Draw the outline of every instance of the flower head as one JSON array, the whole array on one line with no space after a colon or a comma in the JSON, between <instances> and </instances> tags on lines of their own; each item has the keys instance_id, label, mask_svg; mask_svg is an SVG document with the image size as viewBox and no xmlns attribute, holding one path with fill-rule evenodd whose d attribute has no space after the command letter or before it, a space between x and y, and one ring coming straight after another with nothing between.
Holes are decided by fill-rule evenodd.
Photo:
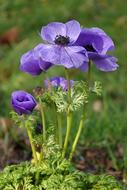
<instances>
[{"instance_id":1,"label":"flower head","mask_svg":"<svg viewBox=\"0 0 127 190\"><path fill-rule=\"evenodd\" d=\"M41 58L36 57L34 50L31 50L29 51L23 55L22 56L20 60L20 70L24 72L28 73L34 76L38 75L43 71L45 71L49 69L52 65L51 63L43 61Z\"/></svg>"},{"instance_id":2,"label":"flower head","mask_svg":"<svg viewBox=\"0 0 127 190\"><path fill-rule=\"evenodd\" d=\"M25 114L30 114L32 112L36 105L36 102L33 96L30 94L24 91L18 90L20 91L14 91L12 94L11 98L11 102L12 106L15 111L16 112L20 115Z\"/></svg>"},{"instance_id":3,"label":"flower head","mask_svg":"<svg viewBox=\"0 0 127 190\"><path fill-rule=\"evenodd\" d=\"M73 20L72 20L68 22L64 24L65 23L55 22L50 23L46 26L42 27L41 34L42 39L49 44L40 44L37 46L34 49L38 56L39 57L41 57L44 61L49 62L55 65L62 65L67 68L79 68L83 63L88 61L87 53L84 47L78 46L74 46L74 44L78 37L81 31L81 29L80 25L77 21Z\"/></svg>"},{"instance_id":4,"label":"flower head","mask_svg":"<svg viewBox=\"0 0 127 190\"><path fill-rule=\"evenodd\" d=\"M51 86L56 87L62 87L63 90L67 90L68 89L67 84L67 80L64 79L66 78L60 77L53 77L44 81L46 88L49 84L49 82ZM70 84L71 86L75 83L74 82L73 80L70 80Z\"/></svg>"},{"instance_id":5,"label":"flower head","mask_svg":"<svg viewBox=\"0 0 127 190\"><path fill-rule=\"evenodd\" d=\"M117 69L118 65L116 64L117 60L116 58L110 55L107 55L108 52L114 49L114 44L112 40L102 29L98 28L83 28L76 42L75 41L75 45L79 45L84 47L87 51L89 59L90 60L94 61L93 62L99 70L104 71L113 71ZM84 63L81 67L82 70L88 70L88 64L86 63Z\"/></svg>"}]
</instances>

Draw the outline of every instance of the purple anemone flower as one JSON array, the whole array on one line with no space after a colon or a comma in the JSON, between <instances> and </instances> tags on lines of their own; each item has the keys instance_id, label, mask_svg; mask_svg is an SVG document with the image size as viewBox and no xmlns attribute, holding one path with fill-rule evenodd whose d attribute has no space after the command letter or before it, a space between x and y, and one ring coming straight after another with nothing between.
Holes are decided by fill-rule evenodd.
<instances>
[{"instance_id":1,"label":"purple anemone flower","mask_svg":"<svg viewBox=\"0 0 127 190\"><path fill-rule=\"evenodd\" d=\"M98 28L83 28L76 42L75 41L75 45L83 46L87 51L89 59L90 60L92 60L95 65L99 70L107 72L109 71L113 71L117 69L118 65L116 62L117 62L117 59L113 56L106 54L110 51L114 49L114 44L112 40L102 29ZM84 63L80 68L82 69L80 70L87 71L88 69L88 63Z\"/></svg>"},{"instance_id":2,"label":"purple anemone flower","mask_svg":"<svg viewBox=\"0 0 127 190\"><path fill-rule=\"evenodd\" d=\"M31 50L27 52L28 53L23 54L20 60L20 70L24 72L28 73L34 76L38 75L43 71L45 71L49 69L52 65L51 63L43 61L41 58L36 57L34 50Z\"/></svg>"},{"instance_id":3,"label":"purple anemone flower","mask_svg":"<svg viewBox=\"0 0 127 190\"><path fill-rule=\"evenodd\" d=\"M20 115L25 114L30 114L32 112L36 105L36 102L33 96L30 94L24 91L18 90L19 91L14 91L12 94L11 98L11 102L12 106L15 111L16 112Z\"/></svg>"},{"instance_id":4,"label":"purple anemone flower","mask_svg":"<svg viewBox=\"0 0 127 190\"><path fill-rule=\"evenodd\" d=\"M67 80L65 78L61 77L53 77L44 81L46 87L48 87L50 81L50 85L54 87L62 87L62 89L66 91L68 88L67 84ZM71 88L74 83L74 81L72 80L70 80L70 84Z\"/></svg>"},{"instance_id":5,"label":"purple anemone flower","mask_svg":"<svg viewBox=\"0 0 127 190\"><path fill-rule=\"evenodd\" d=\"M41 34L42 39L46 42L48 43L46 44L40 44L34 48L34 49L38 56L44 60L44 61L49 62L55 65L62 65L67 68L79 68L84 62L88 62L88 57L85 48L77 45L74 46L74 44L78 37L81 31L81 29L80 25L77 21L73 20L72 20L68 22L64 24L65 23L55 22L50 23L46 26L42 27Z\"/></svg>"}]
</instances>

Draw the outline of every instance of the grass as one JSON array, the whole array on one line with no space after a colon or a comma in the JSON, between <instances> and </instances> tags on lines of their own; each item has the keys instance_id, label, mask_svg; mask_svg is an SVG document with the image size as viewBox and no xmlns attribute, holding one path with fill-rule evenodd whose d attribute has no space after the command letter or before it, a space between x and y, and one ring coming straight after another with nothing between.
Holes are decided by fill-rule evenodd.
<instances>
[{"instance_id":1,"label":"grass","mask_svg":"<svg viewBox=\"0 0 127 190\"><path fill-rule=\"evenodd\" d=\"M19 71L19 59L22 54L33 47L41 41L39 34L41 27L51 21L66 21L70 19L77 19L84 27L91 27L95 26L104 29L113 39L116 45L116 50L114 54L118 59L120 67L115 73L105 73L98 71L93 68L92 78L101 81L103 85L104 94L100 100L104 106L100 112L96 112L92 109L93 105L91 104L88 109L90 118L86 124L80 143L87 147L106 147L113 162L115 167L119 170L127 170L127 133L126 124L127 102L127 79L126 75L127 67L126 61L127 61L126 55L127 45L127 11L126 0L85 0L45 0L32 1L26 0L16 0L8 1L1 0L0 3L1 4L0 9L1 14L0 19L0 35L2 36L5 31L16 26L19 30L19 41L10 45L0 45L0 113L1 117L9 117L10 107L10 96L11 92L17 89L23 89L31 92L34 87L41 85L43 80L46 76L43 74L40 76L35 78ZM124 149L124 154L122 160L117 160L115 153L115 147L117 143L121 144ZM48 72L48 76L57 75L58 72L64 75L62 68L53 68ZM86 74L82 73L73 73L72 78L76 77L77 79L86 78ZM96 102L95 98L92 102ZM74 129L73 133L75 133Z\"/></svg>"}]
</instances>

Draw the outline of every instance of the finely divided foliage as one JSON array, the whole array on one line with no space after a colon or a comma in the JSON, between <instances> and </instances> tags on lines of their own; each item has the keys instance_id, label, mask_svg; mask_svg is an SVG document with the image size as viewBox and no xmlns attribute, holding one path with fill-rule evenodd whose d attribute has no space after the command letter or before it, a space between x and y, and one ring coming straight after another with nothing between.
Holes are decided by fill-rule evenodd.
<instances>
[{"instance_id":1,"label":"finely divided foliage","mask_svg":"<svg viewBox=\"0 0 127 190\"><path fill-rule=\"evenodd\" d=\"M65 23L56 22L50 23L46 26L42 27L41 34L42 39L46 42L45 44L41 43L23 55L20 60L20 70L34 76L38 75L57 65L62 66L65 72L66 79L58 76L57 77L47 78L44 82L44 87L39 87L34 90L35 98L30 94L21 90L13 92L11 101L14 112L12 112L12 117L17 125L26 129L29 139L32 151L33 158L31 162L26 162L16 166L7 167L4 171L0 173L0 189L7 190L38 190L42 189L47 190L89 190L87 189L97 190L120 190L121 186L117 183L113 177L104 175L98 176L83 173L75 169L72 165L71 161L75 152L76 147L82 131L87 120L87 108L90 98L89 98L93 93L100 97L102 89L100 82L91 80L92 63L100 70L106 72L116 70L118 67L116 58L108 54L108 52L114 49L114 44L111 38L102 30L98 28L81 28L79 22L72 20ZM88 80L84 81L70 80L70 69L77 69L83 71L88 71ZM71 135L72 127L77 127L77 131L74 137ZM77 118L77 123L74 122L74 114L81 113ZM70 145L70 139L72 143Z\"/></svg>"}]
</instances>

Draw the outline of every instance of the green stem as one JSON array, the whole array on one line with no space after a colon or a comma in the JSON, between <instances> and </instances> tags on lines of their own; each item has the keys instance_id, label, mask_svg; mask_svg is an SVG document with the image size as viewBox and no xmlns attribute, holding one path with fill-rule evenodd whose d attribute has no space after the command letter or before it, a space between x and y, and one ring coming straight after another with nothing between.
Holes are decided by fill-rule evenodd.
<instances>
[{"instance_id":1,"label":"green stem","mask_svg":"<svg viewBox=\"0 0 127 190\"><path fill-rule=\"evenodd\" d=\"M58 118L57 113L58 115L57 110L57 108L55 104L54 103L53 107L55 115L54 114L54 118L55 132L55 137L56 143L59 143L58 130L59 132L58 127Z\"/></svg>"},{"instance_id":2,"label":"green stem","mask_svg":"<svg viewBox=\"0 0 127 190\"><path fill-rule=\"evenodd\" d=\"M35 177L36 180L35 183L37 185L39 181L40 175L39 171L38 169ZM38 164L40 164L43 158L43 149L41 149L40 156Z\"/></svg>"},{"instance_id":3,"label":"green stem","mask_svg":"<svg viewBox=\"0 0 127 190\"><path fill-rule=\"evenodd\" d=\"M64 158L66 153L69 139L70 133L72 126L72 112L69 112L67 115L67 129L65 139L63 150L62 157Z\"/></svg>"},{"instance_id":4,"label":"green stem","mask_svg":"<svg viewBox=\"0 0 127 190\"><path fill-rule=\"evenodd\" d=\"M71 89L70 82L69 71L66 67L65 70L65 72L67 81L68 91L68 102L67 117L67 127L65 139L64 144L62 156L64 159L67 149L68 143L71 130L72 126L72 113L69 108L69 107L71 103Z\"/></svg>"},{"instance_id":5,"label":"green stem","mask_svg":"<svg viewBox=\"0 0 127 190\"><path fill-rule=\"evenodd\" d=\"M32 134L30 128L28 124L25 125L27 126L25 126L27 131L30 142L32 150L33 156L35 163L36 165L38 162L38 161L35 148L33 141Z\"/></svg>"},{"instance_id":6,"label":"green stem","mask_svg":"<svg viewBox=\"0 0 127 190\"><path fill-rule=\"evenodd\" d=\"M77 133L72 146L71 152L69 157L69 161L71 161L76 148L80 135L83 127L84 119L84 115L82 115L81 118L78 129Z\"/></svg>"},{"instance_id":7,"label":"green stem","mask_svg":"<svg viewBox=\"0 0 127 190\"><path fill-rule=\"evenodd\" d=\"M58 124L58 138L60 147L62 147L62 123L61 116L58 112L57 118Z\"/></svg>"},{"instance_id":8,"label":"green stem","mask_svg":"<svg viewBox=\"0 0 127 190\"><path fill-rule=\"evenodd\" d=\"M40 98L39 99L40 109L42 122L43 128L43 142L45 142L46 138L46 126L45 117L44 108ZM36 180L35 183L37 185L39 181L40 174L38 170L35 177ZM43 149L41 149L40 158L38 164L40 164L43 158Z\"/></svg>"},{"instance_id":9,"label":"green stem","mask_svg":"<svg viewBox=\"0 0 127 190\"><path fill-rule=\"evenodd\" d=\"M71 102L71 90L70 81L69 72L67 68L65 68L65 72L67 81L68 91L68 100L70 104Z\"/></svg>"},{"instance_id":10,"label":"green stem","mask_svg":"<svg viewBox=\"0 0 127 190\"><path fill-rule=\"evenodd\" d=\"M46 138L46 125L45 116L43 104L42 105L41 99L39 99L40 107L41 116L42 120L43 130L43 142L45 142Z\"/></svg>"}]
</instances>

